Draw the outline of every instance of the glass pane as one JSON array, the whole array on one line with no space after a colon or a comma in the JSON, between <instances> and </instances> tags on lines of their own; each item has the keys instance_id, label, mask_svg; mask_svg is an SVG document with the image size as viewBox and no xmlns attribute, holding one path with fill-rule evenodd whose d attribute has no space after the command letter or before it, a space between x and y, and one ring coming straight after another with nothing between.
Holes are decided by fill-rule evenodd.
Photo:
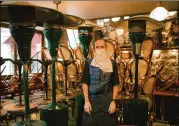
<instances>
[{"instance_id":1,"label":"glass pane","mask_svg":"<svg viewBox=\"0 0 179 126\"><path fill-rule=\"evenodd\" d=\"M43 37L45 38L45 45L44 45L47 49L48 47L48 42L46 38L47 37Z\"/></svg>"},{"instance_id":2,"label":"glass pane","mask_svg":"<svg viewBox=\"0 0 179 126\"><path fill-rule=\"evenodd\" d=\"M98 20L96 21L97 25L101 25L101 24L100 20Z\"/></svg>"},{"instance_id":3,"label":"glass pane","mask_svg":"<svg viewBox=\"0 0 179 126\"><path fill-rule=\"evenodd\" d=\"M104 20L101 20L101 26L104 26Z\"/></svg>"},{"instance_id":4,"label":"glass pane","mask_svg":"<svg viewBox=\"0 0 179 126\"><path fill-rule=\"evenodd\" d=\"M115 17L110 19L114 22L116 22L120 20L120 17Z\"/></svg>"},{"instance_id":5,"label":"glass pane","mask_svg":"<svg viewBox=\"0 0 179 126\"><path fill-rule=\"evenodd\" d=\"M32 40L31 47L31 58L33 59L37 59L42 60L42 34L36 33L35 33ZM33 61L33 63L31 65L31 73L41 73L42 71L42 66L39 62L35 61Z\"/></svg>"},{"instance_id":6,"label":"glass pane","mask_svg":"<svg viewBox=\"0 0 179 126\"><path fill-rule=\"evenodd\" d=\"M110 20L111 19L108 18L104 19L104 22L109 22Z\"/></svg>"},{"instance_id":7,"label":"glass pane","mask_svg":"<svg viewBox=\"0 0 179 126\"><path fill-rule=\"evenodd\" d=\"M67 29L67 32L70 46L72 47L70 48L76 48L80 42L78 36L78 30Z\"/></svg>"},{"instance_id":8,"label":"glass pane","mask_svg":"<svg viewBox=\"0 0 179 126\"><path fill-rule=\"evenodd\" d=\"M9 31L9 28L1 28L1 44L0 42L1 46L1 55L0 55L1 57L10 59L14 60L14 44L15 42L11 35ZM2 74L3 75L13 75L14 73L14 63L13 65L10 61L6 61L2 66L1 64L1 73L4 68L4 70Z\"/></svg>"},{"instance_id":9,"label":"glass pane","mask_svg":"<svg viewBox=\"0 0 179 126\"><path fill-rule=\"evenodd\" d=\"M78 30L74 30L76 41L79 46L80 43L78 35Z\"/></svg>"}]
</instances>

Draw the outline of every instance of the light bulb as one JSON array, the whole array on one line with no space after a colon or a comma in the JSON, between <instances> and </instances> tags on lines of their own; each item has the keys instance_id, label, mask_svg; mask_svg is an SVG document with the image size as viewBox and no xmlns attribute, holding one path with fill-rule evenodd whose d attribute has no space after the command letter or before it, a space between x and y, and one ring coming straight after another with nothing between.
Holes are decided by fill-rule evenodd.
<instances>
[{"instance_id":1,"label":"light bulb","mask_svg":"<svg viewBox=\"0 0 179 126\"><path fill-rule=\"evenodd\" d=\"M120 20L120 17L115 17L111 19L113 22L116 22Z\"/></svg>"},{"instance_id":2,"label":"light bulb","mask_svg":"<svg viewBox=\"0 0 179 126\"><path fill-rule=\"evenodd\" d=\"M150 17L156 20L161 21L168 17L169 15L168 11L163 7L159 6L160 7L157 7L151 12Z\"/></svg>"},{"instance_id":3,"label":"light bulb","mask_svg":"<svg viewBox=\"0 0 179 126\"><path fill-rule=\"evenodd\" d=\"M105 21L103 22L109 22L111 20L108 18L103 20Z\"/></svg>"},{"instance_id":4,"label":"light bulb","mask_svg":"<svg viewBox=\"0 0 179 126\"><path fill-rule=\"evenodd\" d=\"M131 17L129 16L124 16L124 19L129 19Z\"/></svg>"},{"instance_id":5,"label":"light bulb","mask_svg":"<svg viewBox=\"0 0 179 126\"><path fill-rule=\"evenodd\" d=\"M122 29L117 29L116 32L117 35L120 36L124 34L124 30Z\"/></svg>"}]
</instances>

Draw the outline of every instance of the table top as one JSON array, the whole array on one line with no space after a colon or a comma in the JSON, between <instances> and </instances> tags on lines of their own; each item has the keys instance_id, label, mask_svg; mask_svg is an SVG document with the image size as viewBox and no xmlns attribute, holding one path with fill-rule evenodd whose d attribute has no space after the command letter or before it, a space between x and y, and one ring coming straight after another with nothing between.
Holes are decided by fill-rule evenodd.
<instances>
[{"instance_id":1,"label":"table top","mask_svg":"<svg viewBox=\"0 0 179 126\"><path fill-rule=\"evenodd\" d=\"M52 99L46 100L42 99L38 99L33 102L37 103L39 105L46 105L52 103ZM59 100L57 99L56 99L57 101Z\"/></svg>"},{"instance_id":2,"label":"table top","mask_svg":"<svg viewBox=\"0 0 179 126\"><path fill-rule=\"evenodd\" d=\"M29 95L29 101L31 102L36 99L41 98L41 95ZM19 96L15 96L13 99L16 101L19 101ZM24 95L21 96L22 100L23 102L24 100Z\"/></svg>"},{"instance_id":3,"label":"table top","mask_svg":"<svg viewBox=\"0 0 179 126\"><path fill-rule=\"evenodd\" d=\"M3 99L2 98L1 103L2 106L13 103L13 100L9 99Z\"/></svg>"},{"instance_id":4,"label":"table top","mask_svg":"<svg viewBox=\"0 0 179 126\"><path fill-rule=\"evenodd\" d=\"M64 94L59 94L55 97L58 99L65 100L69 100L74 99L77 95L75 92L70 94L69 93L66 97Z\"/></svg>"},{"instance_id":5,"label":"table top","mask_svg":"<svg viewBox=\"0 0 179 126\"><path fill-rule=\"evenodd\" d=\"M3 109L8 111L9 112L25 112L25 106L17 106L17 104L11 103L12 104L5 105L3 108ZM30 105L30 109L34 109L37 108L37 104L32 103L28 104Z\"/></svg>"}]
</instances>

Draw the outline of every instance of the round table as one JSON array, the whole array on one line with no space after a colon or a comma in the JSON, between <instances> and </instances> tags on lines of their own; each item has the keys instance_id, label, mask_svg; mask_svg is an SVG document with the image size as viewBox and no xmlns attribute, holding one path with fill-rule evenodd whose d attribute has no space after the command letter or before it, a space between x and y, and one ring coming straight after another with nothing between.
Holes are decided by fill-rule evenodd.
<instances>
[{"instance_id":1,"label":"round table","mask_svg":"<svg viewBox=\"0 0 179 126\"><path fill-rule=\"evenodd\" d=\"M9 111L7 112L16 113L16 112L19 113L24 113L25 111L25 106L20 106L16 104L12 103L11 104L5 105L4 105L3 109ZM31 103L30 104L30 110L33 110L37 108L37 104Z\"/></svg>"},{"instance_id":2,"label":"round table","mask_svg":"<svg viewBox=\"0 0 179 126\"><path fill-rule=\"evenodd\" d=\"M39 92L35 92L34 91L33 96L36 95L34 96L39 96L44 97L45 96L45 92L43 91L37 91Z\"/></svg>"},{"instance_id":3,"label":"round table","mask_svg":"<svg viewBox=\"0 0 179 126\"><path fill-rule=\"evenodd\" d=\"M75 99L75 97L78 95L74 92L72 93L70 93L66 95L62 94L58 94L56 97L56 98L61 100L62 101L67 101Z\"/></svg>"},{"instance_id":4,"label":"round table","mask_svg":"<svg viewBox=\"0 0 179 126\"><path fill-rule=\"evenodd\" d=\"M12 103L10 104L4 105L3 109L14 115L14 117L20 116L20 118L21 116L23 121L24 118L25 110L25 106L21 105L23 106L19 106L18 104ZM30 103L29 108L30 106L30 113L32 113L38 111L38 107L37 104L33 103Z\"/></svg>"},{"instance_id":5,"label":"round table","mask_svg":"<svg viewBox=\"0 0 179 126\"><path fill-rule=\"evenodd\" d=\"M33 96L29 96L29 101L32 102L36 99L38 99L42 97L39 95L31 95ZM19 102L19 96L16 96L12 99L14 99L14 101ZM22 97L22 102L24 102L24 95L22 95L22 96L21 99Z\"/></svg>"}]
</instances>

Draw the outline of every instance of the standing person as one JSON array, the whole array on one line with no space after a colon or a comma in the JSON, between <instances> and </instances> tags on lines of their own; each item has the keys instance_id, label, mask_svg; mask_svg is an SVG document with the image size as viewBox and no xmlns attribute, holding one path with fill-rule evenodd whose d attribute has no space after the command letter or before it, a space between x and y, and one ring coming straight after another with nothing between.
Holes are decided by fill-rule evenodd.
<instances>
[{"instance_id":1,"label":"standing person","mask_svg":"<svg viewBox=\"0 0 179 126\"><path fill-rule=\"evenodd\" d=\"M94 58L92 59L88 59L85 63L83 71L82 80L83 88L85 103L84 108L84 112L82 126L117 126L117 116L115 112L116 112L116 102L115 102L118 92L118 85L119 83L117 66L114 60L112 60L108 57L106 49L106 44L104 40L100 39L95 42L95 47Z\"/></svg>"}]
</instances>

